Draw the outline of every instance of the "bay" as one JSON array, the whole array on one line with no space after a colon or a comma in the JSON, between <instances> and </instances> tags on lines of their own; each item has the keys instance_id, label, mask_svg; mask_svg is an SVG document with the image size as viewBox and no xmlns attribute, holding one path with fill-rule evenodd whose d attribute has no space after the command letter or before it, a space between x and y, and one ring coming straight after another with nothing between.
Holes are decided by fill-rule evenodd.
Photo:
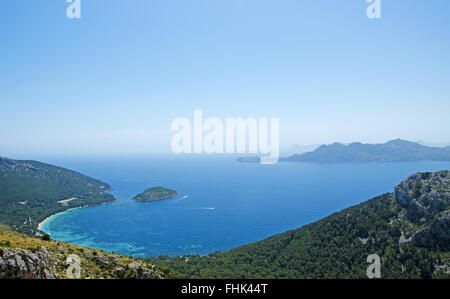
<instances>
[{"instance_id":1,"label":"bay","mask_svg":"<svg viewBox=\"0 0 450 299\"><path fill-rule=\"evenodd\" d=\"M450 162L359 163L327 164L301 163L280 163L273 165L238 163L234 157L213 156L209 157L183 156L155 156L151 157L94 157L72 158L47 158L46 162L74 170L106 182L113 187L112 194L118 199L114 203L100 206L73 210L54 216L43 225L42 230L51 234L52 239L137 257L146 257L163 255L178 256L189 254L205 255L217 251L223 251L259 240L310 223L340 210L393 190L396 185L417 171L435 171L450 168ZM154 186L162 186L177 190L179 195L172 199L155 202L136 202L130 199L145 189Z\"/></svg>"}]
</instances>

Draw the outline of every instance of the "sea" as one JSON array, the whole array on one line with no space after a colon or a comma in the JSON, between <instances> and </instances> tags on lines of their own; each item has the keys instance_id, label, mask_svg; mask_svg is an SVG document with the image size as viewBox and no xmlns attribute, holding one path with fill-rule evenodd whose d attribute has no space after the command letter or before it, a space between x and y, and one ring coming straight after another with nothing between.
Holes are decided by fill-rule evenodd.
<instances>
[{"instance_id":1,"label":"sea","mask_svg":"<svg viewBox=\"0 0 450 299\"><path fill-rule=\"evenodd\" d=\"M77 171L110 184L112 188L111 193L118 199L114 203L93 207L76 209L56 215L43 224L42 230L50 234L52 239L136 257L181 256L193 254L205 255L219 251L224 251L269 237L273 235L297 228L374 197L394 190L395 186L412 174L419 171L436 171L450 168L450 162L347 163L320 164L282 162L272 165L265 165L237 162L234 156L147 156L143 157L109 157L45 158L46 162ZM178 191L178 196L167 200L151 202L135 202L131 198L152 186L163 186Z\"/></svg>"}]
</instances>

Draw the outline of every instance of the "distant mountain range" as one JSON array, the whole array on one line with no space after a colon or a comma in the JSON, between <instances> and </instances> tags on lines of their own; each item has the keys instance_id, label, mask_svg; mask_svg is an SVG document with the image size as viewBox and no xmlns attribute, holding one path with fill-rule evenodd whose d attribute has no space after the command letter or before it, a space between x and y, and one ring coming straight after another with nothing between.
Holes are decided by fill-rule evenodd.
<instances>
[{"instance_id":1,"label":"distant mountain range","mask_svg":"<svg viewBox=\"0 0 450 299\"><path fill-rule=\"evenodd\" d=\"M357 142L346 145L340 143L336 143L329 145L323 145L319 147L314 151L301 154L295 154L285 158L281 158L280 161L291 162L331 163L348 162L386 162L421 161L450 161L450 146L443 148L425 146L417 143L399 139L396 139L383 144L364 144ZM260 161L259 157L242 157L237 160L242 162L255 163Z\"/></svg>"},{"instance_id":2,"label":"distant mountain range","mask_svg":"<svg viewBox=\"0 0 450 299\"><path fill-rule=\"evenodd\" d=\"M322 144L306 145L300 145L296 144L292 146L287 148L280 148L280 155L283 156L290 156L296 154L302 154L304 153L313 151L318 148Z\"/></svg>"}]
</instances>

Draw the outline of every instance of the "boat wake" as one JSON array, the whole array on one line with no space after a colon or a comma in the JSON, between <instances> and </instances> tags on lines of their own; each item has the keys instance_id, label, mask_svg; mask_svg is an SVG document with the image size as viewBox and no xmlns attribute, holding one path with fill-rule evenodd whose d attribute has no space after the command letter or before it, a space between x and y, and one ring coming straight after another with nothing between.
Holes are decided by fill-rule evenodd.
<instances>
[{"instance_id":1,"label":"boat wake","mask_svg":"<svg viewBox=\"0 0 450 299\"><path fill-rule=\"evenodd\" d=\"M172 202L172 205L177 203L180 202L180 201L185 199L189 197L188 195L184 195L184 196Z\"/></svg>"}]
</instances>

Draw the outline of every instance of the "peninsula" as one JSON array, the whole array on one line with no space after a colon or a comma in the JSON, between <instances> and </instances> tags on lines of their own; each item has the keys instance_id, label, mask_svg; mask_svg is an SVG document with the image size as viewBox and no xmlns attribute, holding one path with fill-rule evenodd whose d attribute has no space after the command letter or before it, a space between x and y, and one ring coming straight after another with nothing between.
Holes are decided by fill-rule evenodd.
<instances>
[{"instance_id":1,"label":"peninsula","mask_svg":"<svg viewBox=\"0 0 450 299\"><path fill-rule=\"evenodd\" d=\"M335 143L328 145L322 145L312 152L308 152L301 154L295 154L288 157L280 158L280 162L324 163L350 163L373 162L401 162L424 161L450 161L450 147L441 148L425 146L417 143L399 139L395 139L383 144L364 144L357 142L346 145L339 143ZM259 163L261 158L257 156L239 157L237 161L245 163Z\"/></svg>"}]
</instances>

